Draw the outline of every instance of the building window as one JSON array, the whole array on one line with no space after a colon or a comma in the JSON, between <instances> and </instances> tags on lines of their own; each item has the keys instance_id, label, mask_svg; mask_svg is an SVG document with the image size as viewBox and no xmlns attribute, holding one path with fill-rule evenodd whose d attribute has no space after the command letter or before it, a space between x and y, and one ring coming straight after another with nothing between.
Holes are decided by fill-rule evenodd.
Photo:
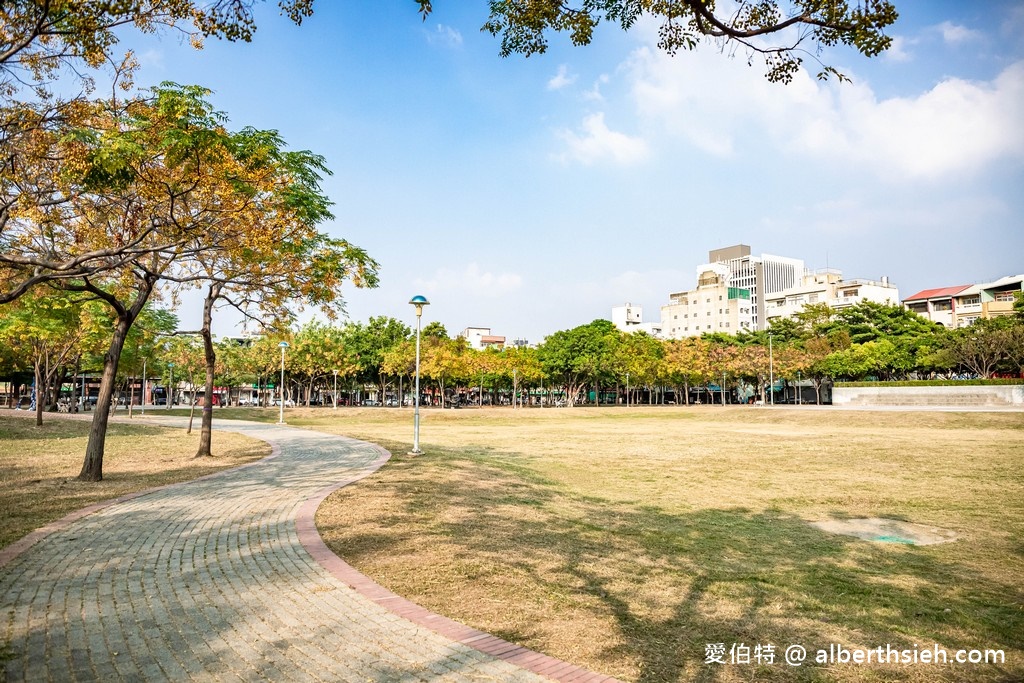
<instances>
[{"instance_id":1,"label":"building window","mask_svg":"<svg viewBox=\"0 0 1024 683\"><path fill-rule=\"evenodd\" d=\"M1014 292L1006 291L1004 292L996 292L994 295L994 301L1001 302L1013 302L1015 298Z\"/></svg>"},{"instance_id":2,"label":"building window","mask_svg":"<svg viewBox=\"0 0 1024 683\"><path fill-rule=\"evenodd\" d=\"M964 305L980 305L980 296L969 296L964 298L960 301Z\"/></svg>"}]
</instances>

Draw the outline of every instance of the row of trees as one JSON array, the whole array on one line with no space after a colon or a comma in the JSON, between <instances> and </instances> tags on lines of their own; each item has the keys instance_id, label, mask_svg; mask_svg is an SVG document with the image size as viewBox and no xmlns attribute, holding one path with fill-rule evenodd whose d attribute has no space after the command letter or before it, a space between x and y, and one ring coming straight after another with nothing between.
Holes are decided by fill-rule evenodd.
<instances>
[{"instance_id":1,"label":"row of trees","mask_svg":"<svg viewBox=\"0 0 1024 683\"><path fill-rule=\"evenodd\" d=\"M563 398L571 405L610 392L632 400L662 401L669 390L677 401L688 401L692 388L715 384L733 389L744 399L743 388L765 400L772 380L808 380L817 389L829 381L968 375L988 378L997 373L1020 377L1024 370L1024 299L1019 297L1016 316L980 321L968 328L948 331L901 307L866 302L838 312L823 305L809 306L795 318L775 322L770 331L737 335L716 335L665 341L642 334L625 334L603 320L552 334L539 347L474 350L462 338L450 338L443 326L435 322L424 327L421 372L428 392L442 403L472 393L479 402L498 403L500 397L538 390L546 396ZM288 341L285 367L289 396L306 405L340 387L366 389L381 397L406 395L416 366L413 330L401 321L379 316L365 323L331 324L312 322L291 332L261 337L244 346L229 338L215 345L213 380L218 386L245 387L276 383L281 361L279 342ZM19 355L9 351L0 369L31 368L52 409L58 387L79 369L97 361L103 342L104 310L96 305L57 306L57 301L19 301L24 316L0 317L0 340L19 338ZM172 362L179 379L195 387L206 382L207 360L202 336L173 335L175 320L166 311L146 309L143 325L133 328L131 350L120 365L119 382L139 377L147 366L149 377L167 377ZM29 303L45 306L45 317L28 307Z\"/></svg>"},{"instance_id":2,"label":"row of trees","mask_svg":"<svg viewBox=\"0 0 1024 683\"><path fill-rule=\"evenodd\" d=\"M767 331L734 336L718 334L679 340L658 340L642 333L624 334L604 319L552 334L535 348L472 350L463 338L449 338L442 326L434 322L424 327L421 374L443 402L455 394L479 393L476 399L497 402L497 393L543 389L545 395L562 395L572 404L609 390L620 396L628 385L633 400L642 395L649 401L662 400L667 388L681 401L688 400L691 388L721 383L732 389L750 385L764 399L771 380L810 380L818 390L823 383L839 380L890 379L969 376L987 378L997 374L1024 377L1024 298L1018 296L1017 315L980 321L967 328L947 330L899 306L866 302L838 311L823 304L810 306L795 318L778 321ZM375 387L381 397L409 386L415 367L413 331L397 320L373 317L367 325L355 324L336 327L313 322L290 335L286 370L293 383L302 386L301 401L331 390L335 369L348 385ZM226 350L225 384L255 382L254 371L264 376L278 366L277 338L258 341L249 349Z\"/></svg>"}]
</instances>

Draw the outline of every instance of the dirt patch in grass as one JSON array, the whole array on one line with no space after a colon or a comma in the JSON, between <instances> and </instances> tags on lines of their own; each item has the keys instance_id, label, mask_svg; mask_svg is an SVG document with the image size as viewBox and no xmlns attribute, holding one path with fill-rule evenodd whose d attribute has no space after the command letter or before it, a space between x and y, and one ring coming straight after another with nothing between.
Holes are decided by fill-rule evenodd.
<instances>
[{"instance_id":1,"label":"dirt patch in grass","mask_svg":"<svg viewBox=\"0 0 1024 683\"><path fill-rule=\"evenodd\" d=\"M42 427L36 427L33 420L18 416L0 414L0 548L8 545L35 529L87 505L156 486L193 479L219 470L237 466L270 455L270 446L264 442L236 434L217 431L214 435L214 458L193 458L198 448L198 432L186 436L184 429L115 423L110 424L104 455L104 480L96 483L81 482L76 478L81 469L87 441L89 421L48 417Z\"/></svg>"},{"instance_id":2,"label":"dirt patch in grass","mask_svg":"<svg viewBox=\"0 0 1024 683\"><path fill-rule=\"evenodd\" d=\"M1009 681L1024 678L1024 443L1024 414L899 413L706 407L702 408L424 412L421 440L426 456L408 459L412 412L397 410L340 411L330 416L307 412L290 420L380 443L398 456L371 478L331 495L318 512L318 527L336 553L390 589L447 616L545 653L630 681L747 680L818 681ZM789 645L828 649L830 643L852 648L930 649L1003 649L1004 665L814 664L787 667L782 656ZM933 547L873 543L821 531L811 520L880 516L955 530L958 541ZM705 664L707 646L717 642L741 655L751 653L750 664ZM774 646L774 663L767 663L764 646ZM752 656L761 645L761 664Z\"/></svg>"}]
</instances>

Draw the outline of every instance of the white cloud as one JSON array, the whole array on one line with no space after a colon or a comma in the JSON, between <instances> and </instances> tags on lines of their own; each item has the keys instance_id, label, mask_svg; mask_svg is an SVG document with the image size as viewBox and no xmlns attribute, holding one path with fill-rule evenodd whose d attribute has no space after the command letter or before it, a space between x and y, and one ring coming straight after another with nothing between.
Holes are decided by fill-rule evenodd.
<instances>
[{"instance_id":1,"label":"white cloud","mask_svg":"<svg viewBox=\"0 0 1024 683\"><path fill-rule=\"evenodd\" d=\"M502 295L519 289L523 282L522 277L515 273L494 273L482 270L478 263L472 262L460 271L448 268L439 268L430 279L415 279L413 284L431 294L449 291L457 291L464 295L491 297Z\"/></svg>"},{"instance_id":2,"label":"white cloud","mask_svg":"<svg viewBox=\"0 0 1024 683\"><path fill-rule=\"evenodd\" d=\"M569 74L567 66L563 64L559 66L557 74L550 79L547 84L547 90L559 90L568 86L575 82L577 77Z\"/></svg>"},{"instance_id":3,"label":"white cloud","mask_svg":"<svg viewBox=\"0 0 1024 683\"><path fill-rule=\"evenodd\" d=\"M961 25L954 24L949 21L945 21L935 27L939 32L946 43L952 45L958 45L983 38L981 33Z\"/></svg>"},{"instance_id":4,"label":"white cloud","mask_svg":"<svg viewBox=\"0 0 1024 683\"><path fill-rule=\"evenodd\" d=\"M558 134L567 145L567 151L558 158L564 161L573 160L588 165L607 160L617 164L634 164L646 158L649 151L647 145L643 139L626 135L609 129L605 123L603 111L584 117L579 133L563 130Z\"/></svg>"},{"instance_id":5,"label":"white cloud","mask_svg":"<svg viewBox=\"0 0 1024 683\"><path fill-rule=\"evenodd\" d=\"M604 98L601 92L601 87L610 82L610 77L606 74L602 74L595 81L591 89L585 92L583 96L585 100L601 102Z\"/></svg>"},{"instance_id":6,"label":"white cloud","mask_svg":"<svg viewBox=\"0 0 1024 683\"><path fill-rule=\"evenodd\" d=\"M882 58L888 61L899 63L907 62L911 60L912 56L908 50L908 46L914 45L918 41L909 39L903 36L892 36L892 42L890 47L887 51L883 53Z\"/></svg>"},{"instance_id":7,"label":"white cloud","mask_svg":"<svg viewBox=\"0 0 1024 683\"><path fill-rule=\"evenodd\" d=\"M433 45L440 45L448 47L458 47L462 45L463 41L461 33L456 29L442 24L438 24L433 33L428 33L427 38L428 42Z\"/></svg>"},{"instance_id":8,"label":"white cloud","mask_svg":"<svg viewBox=\"0 0 1024 683\"><path fill-rule=\"evenodd\" d=\"M947 78L921 94L880 99L867 83L822 83L801 71L788 86L768 83L759 71L708 49L673 58L646 46L634 52L626 70L648 147L663 149L665 136L683 141L712 156L729 157L741 153L795 153L837 164L855 164L888 180L907 178L933 179L975 172L1003 159L1024 160L1024 130L1019 123L1024 117L1024 61L1012 64L990 82Z\"/></svg>"},{"instance_id":9,"label":"white cloud","mask_svg":"<svg viewBox=\"0 0 1024 683\"><path fill-rule=\"evenodd\" d=\"M813 140L807 135L800 139L808 151L820 155L840 155L867 164L880 164L889 172L882 175L906 175L916 178L935 178L975 172L1003 158L1024 159L1024 135L1019 122L1024 119L1024 62L1018 62L1005 70L991 82L976 82L953 78L946 79L919 96L878 100L867 86L844 87L832 115L833 130L830 135Z\"/></svg>"}]
</instances>

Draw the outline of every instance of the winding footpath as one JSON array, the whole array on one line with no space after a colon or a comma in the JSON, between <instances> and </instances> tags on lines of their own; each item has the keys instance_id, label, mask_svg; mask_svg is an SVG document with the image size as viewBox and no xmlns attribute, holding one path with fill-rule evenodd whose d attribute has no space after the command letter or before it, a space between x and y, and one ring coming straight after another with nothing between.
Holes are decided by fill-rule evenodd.
<instances>
[{"instance_id":1,"label":"winding footpath","mask_svg":"<svg viewBox=\"0 0 1024 683\"><path fill-rule=\"evenodd\" d=\"M135 495L77 513L0 552L0 663L8 681L517 681L608 681L612 679L522 648L430 613L382 588L344 563L323 546L312 520L317 506L332 490L375 472L390 455L370 443L285 426L223 421L217 426L267 441L274 447L272 456L240 468Z\"/></svg>"}]
</instances>

